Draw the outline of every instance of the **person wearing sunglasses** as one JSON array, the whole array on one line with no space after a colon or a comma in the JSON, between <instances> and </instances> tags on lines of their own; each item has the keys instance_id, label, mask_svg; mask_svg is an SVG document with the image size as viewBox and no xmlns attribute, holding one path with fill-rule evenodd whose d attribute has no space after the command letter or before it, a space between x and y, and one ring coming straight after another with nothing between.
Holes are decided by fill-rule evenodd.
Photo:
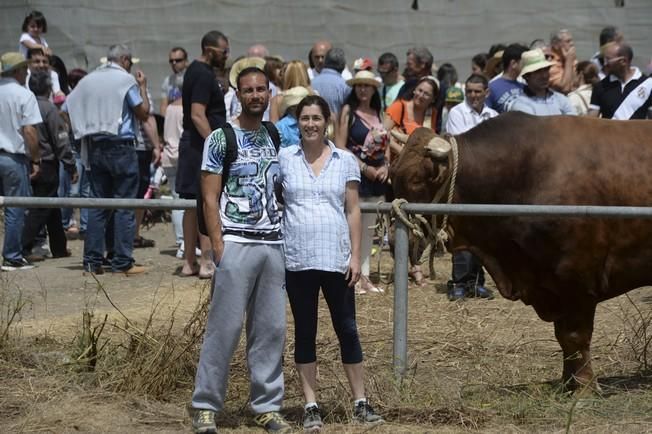
<instances>
[{"instance_id":1,"label":"person wearing sunglasses","mask_svg":"<svg viewBox=\"0 0 652 434\"><path fill-rule=\"evenodd\" d=\"M652 78L645 75L636 67L632 67L633 51L630 45L613 42L607 44L603 51L604 70L607 76L595 86L591 98L589 115L619 120L652 118Z\"/></svg>"}]
</instances>

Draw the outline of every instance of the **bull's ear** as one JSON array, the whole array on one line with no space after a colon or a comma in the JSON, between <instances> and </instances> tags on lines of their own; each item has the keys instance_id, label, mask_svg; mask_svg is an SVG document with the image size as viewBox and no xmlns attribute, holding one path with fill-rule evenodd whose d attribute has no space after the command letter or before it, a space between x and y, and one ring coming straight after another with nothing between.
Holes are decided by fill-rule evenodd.
<instances>
[{"instance_id":1,"label":"bull's ear","mask_svg":"<svg viewBox=\"0 0 652 434\"><path fill-rule=\"evenodd\" d=\"M439 136L435 136L428 143L425 148L428 155L433 159L438 160L447 159L448 155L451 151L451 146L449 142Z\"/></svg>"}]
</instances>

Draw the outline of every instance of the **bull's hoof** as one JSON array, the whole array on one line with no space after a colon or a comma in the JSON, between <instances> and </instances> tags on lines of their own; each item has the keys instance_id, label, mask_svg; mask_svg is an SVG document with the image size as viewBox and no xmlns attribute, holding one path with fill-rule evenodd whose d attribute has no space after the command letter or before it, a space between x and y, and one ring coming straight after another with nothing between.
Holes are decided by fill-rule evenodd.
<instances>
[{"instance_id":1,"label":"bull's hoof","mask_svg":"<svg viewBox=\"0 0 652 434\"><path fill-rule=\"evenodd\" d=\"M563 392L571 393L576 396L589 398L593 396L601 394L602 390L598 382L596 377L584 378L573 375L569 378L562 379L561 388Z\"/></svg>"}]
</instances>

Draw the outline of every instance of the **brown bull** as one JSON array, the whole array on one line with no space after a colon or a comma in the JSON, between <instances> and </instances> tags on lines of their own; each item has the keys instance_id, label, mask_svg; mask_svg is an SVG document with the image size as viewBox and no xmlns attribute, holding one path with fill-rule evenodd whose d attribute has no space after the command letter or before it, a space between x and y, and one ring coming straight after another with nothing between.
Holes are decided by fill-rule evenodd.
<instances>
[{"instance_id":1,"label":"brown bull","mask_svg":"<svg viewBox=\"0 0 652 434\"><path fill-rule=\"evenodd\" d=\"M590 348L596 304L652 282L652 220L535 217L494 217L450 216L451 250L468 250L478 256L504 297L531 305L542 320L554 323L555 335L563 351L563 381L571 387L583 384L597 387L590 360ZM539 117L513 112L484 122L468 132L455 137L459 151L458 172L454 190L454 203L497 204L647 206L652 205L652 121L616 121L566 116ZM390 172L396 197L413 202L431 202L441 185L450 178L452 160L450 143L423 127L414 132Z\"/></svg>"}]
</instances>

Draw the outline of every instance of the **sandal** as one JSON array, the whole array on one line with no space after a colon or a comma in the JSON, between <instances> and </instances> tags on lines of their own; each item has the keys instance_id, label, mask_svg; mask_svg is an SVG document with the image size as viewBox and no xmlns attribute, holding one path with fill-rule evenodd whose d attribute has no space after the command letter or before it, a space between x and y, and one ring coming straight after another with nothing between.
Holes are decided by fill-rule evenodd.
<instances>
[{"instance_id":1,"label":"sandal","mask_svg":"<svg viewBox=\"0 0 652 434\"><path fill-rule=\"evenodd\" d=\"M155 246L155 241L151 239L147 239L141 236L138 237L133 240L133 247L136 248L150 248Z\"/></svg>"},{"instance_id":2,"label":"sandal","mask_svg":"<svg viewBox=\"0 0 652 434\"><path fill-rule=\"evenodd\" d=\"M420 268L421 267L417 265L412 267L408 274L410 278L412 278L415 284L415 285L420 286L423 284L424 280L424 276Z\"/></svg>"}]
</instances>

